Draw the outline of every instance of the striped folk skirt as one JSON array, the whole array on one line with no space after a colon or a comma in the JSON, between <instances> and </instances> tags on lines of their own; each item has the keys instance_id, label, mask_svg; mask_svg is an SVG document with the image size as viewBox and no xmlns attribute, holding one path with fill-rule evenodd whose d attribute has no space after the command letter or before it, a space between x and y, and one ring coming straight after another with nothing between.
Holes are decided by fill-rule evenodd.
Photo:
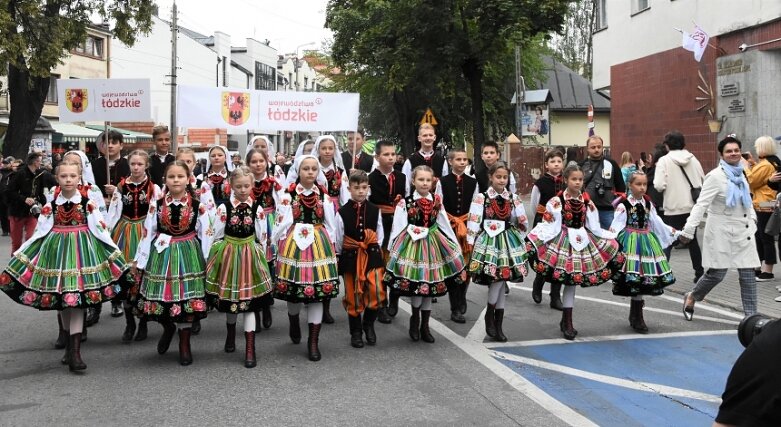
<instances>
[{"instance_id":1,"label":"striped folk skirt","mask_svg":"<svg viewBox=\"0 0 781 427\"><path fill-rule=\"evenodd\" d=\"M586 230L588 242L586 246L580 250L575 249L569 241L568 228L562 225L562 231L548 242L544 242L533 233L528 235L526 247L530 257L530 263L535 271L544 276L546 281L553 283L561 283L568 286L579 286L586 287L599 285L611 279L614 273L620 269L626 257L619 251L619 245L615 240L598 238L590 230Z\"/></svg>"},{"instance_id":2,"label":"striped folk skirt","mask_svg":"<svg viewBox=\"0 0 781 427\"><path fill-rule=\"evenodd\" d=\"M214 243L210 251L209 259L206 266L207 275L206 280L206 292L209 303L219 311L230 313L257 311L261 308L261 298L272 291L272 280L264 254L263 247L255 241L255 235L244 238L236 238L228 236Z\"/></svg>"},{"instance_id":3,"label":"striped folk skirt","mask_svg":"<svg viewBox=\"0 0 781 427\"><path fill-rule=\"evenodd\" d=\"M136 305L137 311L149 319L159 321L190 322L197 317L201 318L206 316L207 306L205 299L205 263L201 251L201 244L195 233L192 232L181 236L172 237L169 246L161 252L156 251L153 242L146 268L141 281L141 285Z\"/></svg>"},{"instance_id":4,"label":"striped folk skirt","mask_svg":"<svg viewBox=\"0 0 781 427\"><path fill-rule=\"evenodd\" d=\"M131 261L135 258L136 253L145 232L144 225L145 218L136 219L132 219L122 216L112 231L112 239L117 245L122 252L126 260ZM140 277L133 277L132 284L127 293L128 301L134 302L139 290L140 281Z\"/></svg>"},{"instance_id":5,"label":"striped folk skirt","mask_svg":"<svg viewBox=\"0 0 781 427\"><path fill-rule=\"evenodd\" d=\"M484 231L476 236L469 268L469 272L475 284L487 285L499 281L521 282L527 273L526 261L528 256L522 234L516 227L509 227L493 238Z\"/></svg>"},{"instance_id":6,"label":"striped folk skirt","mask_svg":"<svg viewBox=\"0 0 781 427\"><path fill-rule=\"evenodd\" d=\"M403 296L427 296L434 297L443 295L447 293L447 280L457 284L463 283L466 279L464 260L457 242L452 241L435 225L429 229L427 236L415 241L405 230L392 244L384 278L385 285Z\"/></svg>"},{"instance_id":7,"label":"striped folk skirt","mask_svg":"<svg viewBox=\"0 0 781 427\"><path fill-rule=\"evenodd\" d=\"M339 282L337 262L333 245L323 225L319 224L314 226L314 240L310 246L303 250L299 248L294 239L293 226L285 238L279 240L276 267L277 277L274 292L275 298L291 302L298 302L309 303L337 297L339 293Z\"/></svg>"},{"instance_id":8,"label":"striped folk skirt","mask_svg":"<svg viewBox=\"0 0 781 427\"><path fill-rule=\"evenodd\" d=\"M657 236L648 230L626 228L619 233L617 239L626 257L626 261L622 268L613 276L613 294L621 296L654 295L662 295L665 287L675 283L675 278Z\"/></svg>"},{"instance_id":9,"label":"striped folk skirt","mask_svg":"<svg viewBox=\"0 0 781 427\"><path fill-rule=\"evenodd\" d=\"M0 288L17 303L43 310L62 310L66 308L84 308L97 305L116 297L129 282L128 273L129 267L120 251L100 240L91 233L87 225L78 226L56 226L45 236L37 240L25 249L12 257L7 268L0 276Z\"/></svg>"}]
</instances>

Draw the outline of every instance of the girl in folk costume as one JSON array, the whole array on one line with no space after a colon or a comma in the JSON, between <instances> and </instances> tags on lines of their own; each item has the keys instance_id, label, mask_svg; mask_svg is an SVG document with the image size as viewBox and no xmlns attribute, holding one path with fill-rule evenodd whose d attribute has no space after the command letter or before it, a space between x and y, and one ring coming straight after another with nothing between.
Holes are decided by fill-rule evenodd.
<instances>
[{"instance_id":1,"label":"girl in folk costume","mask_svg":"<svg viewBox=\"0 0 781 427\"><path fill-rule=\"evenodd\" d=\"M149 156L144 150L135 150L128 157L131 173L130 177L122 179L113 194L107 217L108 226L112 230L112 237L122 251L126 259L131 260L135 257L139 244L144 234L144 222L149 211L150 202L160 197L160 188L152 182L146 173L149 162ZM147 336L147 322L145 318L140 319L136 335L136 326L132 306L137 295L140 278L137 274L134 278L134 286L130 289L127 300L123 302L126 327L122 337L123 342L133 341L135 333L135 341L145 340Z\"/></svg>"},{"instance_id":2,"label":"girl in folk costume","mask_svg":"<svg viewBox=\"0 0 781 427\"><path fill-rule=\"evenodd\" d=\"M576 164L566 167L563 174L566 189L548 202L543 220L528 234L526 248L529 253L531 264L537 273L543 274L547 282L564 284L563 299L563 312L560 327L565 339L573 340L577 334L572 323L572 315L576 286L586 287L599 285L610 279L623 265L625 258L620 252L618 243L615 239L615 234L600 228L597 209L586 193L582 193L583 181L583 172Z\"/></svg>"},{"instance_id":3,"label":"girl in folk costume","mask_svg":"<svg viewBox=\"0 0 781 427\"><path fill-rule=\"evenodd\" d=\"M190 172L185 163L178 160L169 164L165 170L165 190L159 199L151 201L148 215L145 221L145 236L138 249L135 261L137 269L144 271L136 305L137 310L149 319L160 322L165 328L157 347L158 354L163 354L168 350L178 322L179 326L179 363L186 366L192 363L190 344L191 326L194 319L206 316L205 287L205 258L208 254L213 234L213 218L209 210L199 202L188 185Z\"/></svg>"},{"instance_id":4,"label":"girl in folk costume","mask_svg":"<svg viewBox=\"0 0 781 427\"><path fill-rule=\"evenodd\" d=\"M277 243L271 237L276 219L276 208L279 203L282 187L276 177L268 173L268 156L263 150L251 149L247 152L246 161L254 178L251 190L251 197L264 213L266 221L266 227L265 236L267 241L263 243L265 250L265 259L267 260L272 278L276 276L274 266L277 253ZM261 298L262 326L267 329L272 326L272 316L271 307L274 303L273 294L267 294Z\"/></svg>"},{"instance_id":5,"label":"girl in folk costume","mask_svg":"<svg viewBox=\"0 0 781 427\"><path fill-rule=\"evenodd\" d=\"M0 275L0 288L17 303L43 310L62 310L62 322L70 334L65 356L61 361L74 371L87 369L80 355L81 336L84 323L84 309L110 300L121 292L121 286L128 282L127 274L130 268L119 249L111 239L102 215L94 202L90 200L86 188L80 185L81 164L64 162L58 166L56 174L59 185L54 191L53 200L43 207L34 234L13 255L6 270Z\"/></svg>"},{"instance_id":6,"label":"girl in folk costume","mask_svg":"<svg viewBox=\"0 0 781 427\"><path fill-rule=\"evenodd\" d=\"M317 154L313 150L315 142L311 140L304 140L298 144L294 157L294 160L303 155L314 155L317 159ZM286 176L285 188L288 188L292 184L297 182L298 176L298 171L296 171L294 167L291 167ZM321 186L325 186L325 175L318 173L317 180L317 184Z\"/></svg>"},{"instance_id":7,"label":"girl in folk costume","mask_svg":"<svg viewBox=\"0 0 781 427\"><path fill-rule=\"evenodd\" d=\"M224 350L229 353L235 351L235 341L237 313L244 313L244 329L246 342L245 367L251 368L256 366L255 348L254 344L256 323L255 312L261 309L262 297L272 291L272 282L265 256L268 230L265 213L261 205L254 203L251 197L252 185L252 175L248 167L240 166L231 173L230 182L232 190L230 201L218 207L214 238L215 242L211 249L206 267L206 292L210 302L218 311L226 313L227 335Z\"/></svg>"},{"instance_id":8,"label":"girl in folk costume","mask_svg":"<svg viewBox=\"0 0 781 427\"><path fill-rule=\"evenodd\" d=\"M391 242L389 246L390 253L384 279L385 285L404 296L411 296L412 314L410 320L409 335L413 341L421 340L433 344L434 338L429 331L432 297L440 296L447 293L446 281L452 280L457 284L463 283L466 278L464 260L455 234L451 226L439 196L432 193L434 182L434 172L429 166L418 166L412 172L414 190L412 194L398 202L390 236Z\"/></svg>"},{"instance_id":9,"label":"girl in folk costume","mask_svg":"<svg viewBox=\"0 0 781 427\"><path fill-rule=\"evenodd\" d=\"M530 206L536 209L533 224L535 226L541 222L543 215L546 211L546 206L548 201L564 189L563 177L561 176L564 162L564 154L558 149L550 149L545 154L545 165L546 173L535 182L531 192L531 201ZM550 288L550 308L562 311L563 307L561 301L561 282L553 282ZM534 280L532 290L532 297L534 302L538 304L542 302L542 290L545 283L545 278L543 274L537 273Z\"/></svg>"},{"instance_id":10,"label":"girl in folk costume","mask_svg":"<svg viewBox=\"0 0 781 427\"><path fill-rule=\"evenodd\" d=\"M441 178L443 205L455 233L464 258L467 263L471 255L471 245L468 241L467 225L471 203L478 193L478 183L476 179L466 174L465 170L468 162L466 151L459 149L455 149L448 152L448 162L450 166L451 173ZM451 310L451 320L457 323L465 323L464 313L467 309L467 302L466 298L468 279L461 285L455 286L450 283L451 287L448 291Z\"/></svg>"},{"instance_id":11,"label":"girl in folk costume","mask_svg":"<svg viewBox=\"0 0 781 427\"><path fill-rule=\"evenodd\" d=\"M228 159L228 150L221 146L217 145L209 148L209 155L207 160L206 173L199 176L201 182L203 187L211 192L217 206L227 202L230 196L230 189L228 177L233 168L232 163Z\"/></svg>"},{"instance_id":12,"label":"girl in folk costume","mask_svg":"<svg viewBox=\"0 0 781 427\"><path fill-rule=\"evenodd\" d=\"M307 305L309 333L308 344L308 353L310 361L317 361L321 359L319 347L319 334L323 317L323 301L338 297L339 291L339 282L337 264L333 242L335 230L335 222L333 205L324 187L317 185L316 180L320 170L319 163L316 157L311 155L296 157L293 167L297 177L297 182L291 184L283 195L277 207L277 220L272 239L278 242L279 251L276 263L277 280L275 290L275 297L288 302L288 314L290 322L290 336L293 343L299 343L301 338L299 315L302 303Z\"/></svg>"},{"instance_id":13,"label":"girl in folk costume","mask_svg":"<svg viewBox=\"0 0 781 427\"><path fill-rule=\"evenodd\" d=\"M503 162L497 162L487 171L490 185L486 192L477 194L471 205L468 225L468 243L473 246L473 251L469 271L475 283L489 287L487 307L484 319L486 334L494 340L500 342L508 341L502 330L505 301L504 288L506 281L518 282L523 280L523 276L527 274L526 262L528 255L525 250L524 235L528 226L528 221L521 199L515 194L511 193L506 189L510 171Z\"/></svg>"},{"instance_id":14,"label":"girl in folk costume","mask_svg":"<svg viewBox=\"0 0 781 427\"><path fill-rule=\"evenodd\" d=\"M626 263L613 277L613 294L631 297L629 321L632 328L641 333L649 332L643 317L644 295L663 295L663 288L674 283L675 279L663 249L673 243L676 236L675 230L662 221L649 197L646 193L648 182L645 172L633 171L627 177L628 194L620 196L614 203L616 206L614 219L609 231L617 234L617 240L626 256Z\"/></svg>"},{"instance_id":15,"label":"girl in folk costume","mask_svg":"<svg viewBox=\"0 0 781 427\"><path fill-rule=\"evenodd\" d=\"M267 172L269 176L272 176L281 182L285 181L285 175L283 171L282 165L277 165L275 159L276 155L276 151L273 143L265 136L260 135L252 138L249 143L247 152L248 154L252 148L263 152L266 154L267 162ZM247 166L249 166L247 161Z\"/></svg>"}]
</instances>

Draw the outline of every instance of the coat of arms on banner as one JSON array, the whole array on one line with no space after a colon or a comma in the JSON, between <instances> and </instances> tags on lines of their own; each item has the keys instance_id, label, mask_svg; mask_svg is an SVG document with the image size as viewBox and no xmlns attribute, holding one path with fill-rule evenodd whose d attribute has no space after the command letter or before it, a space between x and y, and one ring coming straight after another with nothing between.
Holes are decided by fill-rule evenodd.
<instances>
[{"instance_id":1,"label":"coat of arms on banner","mask_svg":"<svg viewBox=\"0 0 781 427\"><path fill-rule=\"evenodd\" d=\"M235 126L239 126L245 123L249 119L250 113L250 94L245 92L222 92L222 116L226 123Z\"/></svg>"},{"instance_id":2,"label":"coat of arms on banner","mask_svg":"<svg viewBox=\"0 0 781 427\"><path fill-rule=\"evenodd\" d=\"M81 113L85 111L88 105L88 89L76 89L72 88L65 90L66 106L68 110L74 113Z\"/></svg>"}]
</instances>

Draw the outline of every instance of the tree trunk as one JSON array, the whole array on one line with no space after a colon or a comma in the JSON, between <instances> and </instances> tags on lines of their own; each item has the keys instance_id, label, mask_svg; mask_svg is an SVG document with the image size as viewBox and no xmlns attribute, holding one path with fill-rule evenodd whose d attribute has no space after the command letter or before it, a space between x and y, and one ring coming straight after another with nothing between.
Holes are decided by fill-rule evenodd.
<instances>
[{"instance_id":1,"label":"tree trunk","mask_svg":"<svg viewBox=\"0 0 781 427\"><path fill-rule=\"evenodd\" d=\"M32 136L43 107L50 86L50 78L30 77L29 71L25 68L19 68L9 63L8 76L8 87L10 102L9 126L5 135L5 140L3 148L3 155L24 159L29 151Z\"/></svg>"},{"instance_id":2,"label":"tree trunk","mask_svg":"<svg viewBox=\"0 0 781 427\"><path fill-rule=\"evenodd\" d=\"M416 127L413 125L415 120L409 104L406 92L402 91L394 91L392 95L393 103L397 114L399 127L399 137L401 141L401 148L406 157L410 155L415 151L416 135Z\"/></svg>"},{"instance_id":3,"label":"tree trunk","mask_svg":"<svg viewBox=\"0 0 781 427\"><path fill-rule=\"evenodd\" d=\"M482 146L485 140L485 127L484 120L482 80L484 73L482 66L478 64L476 59L470 58L465 61L462 65L462 71L469 84L470 92L473 127L473 133L474 163L477 170L481 170L486 167L481 158Z\"/></svg>"}]
</instances>

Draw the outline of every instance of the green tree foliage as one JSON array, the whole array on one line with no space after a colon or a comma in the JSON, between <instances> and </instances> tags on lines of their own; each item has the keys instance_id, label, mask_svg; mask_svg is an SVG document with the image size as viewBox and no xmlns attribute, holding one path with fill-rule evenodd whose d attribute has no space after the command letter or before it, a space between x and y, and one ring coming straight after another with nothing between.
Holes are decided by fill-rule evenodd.
<instances>
[{"instance_id":1,"label":"green tree foliage","mask_svg":"<svg viewBox=\"0 0 781 427\"><path fill-rule=\"evenodd\" d=\"M0 0L0 27L3 35L0 39L0 72L8 72L8 88L11 106L8 131L5 136L3 154L22 157L26 154L35 125L41 113L49 88L51 70L60 63L67 53L86 40L88 26L92 25L91 18L97 16L112 24L112 36L127 45L132 46L138 33L149 33L154 5L153 0Z\"/></svg>"},{"instance_id":2,"label":"green tree foliage","mask_svg":"<svg viewBox=\"0 0 781 427\"><path fill-rule=\"evenodd\" d=\"M395 0L331 0L328 5L326 25L335 32L331 55L344 74L337 83L344 88L361 92L364 125L403 140L406 153L412 151L417 123L426 107L434 109L440 122L437 132L441 135L455 134L467 136L474 142L475 152L479 150L488 133L494 136L512 127L512 109L509 104L514 82L513 46L520 45L524 49L526 65L528 55L539 51L540 39L538 35L561 30L569 0L532 1L528 0ZM376 107L375 103L386 103L385 107Z\"/></svg>"},{"instance_id":3,"label":"green tree foliage","mask_svg":"<svg viewBox=\"0 0 781 427\"><path fill-rule=\"evenodd\" d=\"M553 36L551 46L554 51L554 55L558 60L569 68L577 72L590 81L592 77L593 49L592 42L596 16L596 4L594 0L582 0L569 5L565 18L564 34Z\"/></svg>"}]
</instances>

